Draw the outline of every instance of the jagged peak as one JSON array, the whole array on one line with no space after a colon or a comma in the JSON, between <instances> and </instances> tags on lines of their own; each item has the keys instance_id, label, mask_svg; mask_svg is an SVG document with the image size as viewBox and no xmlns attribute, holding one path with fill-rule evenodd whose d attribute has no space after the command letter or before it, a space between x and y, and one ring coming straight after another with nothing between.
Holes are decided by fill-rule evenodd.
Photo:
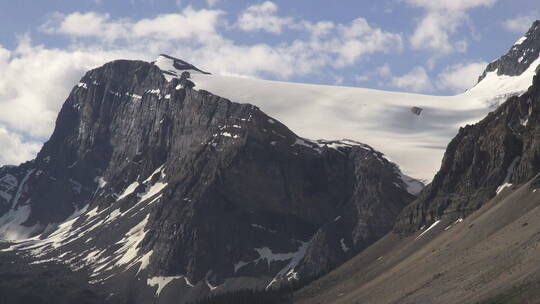
<instances>
[{"instance_id":1,"label":"jagged peak","mask_svg":"<svg viewBox=\"0 0 540 304\"><path fill-rule=\"evenodd\" d=\"M515 42L507 53L489 64L488 65L483 73L479 78L478 82L481 82L490 73L496 73L497 76L519 76L529 69L533 64L537 65L535 61L539 58L540 50L540 20L534 21L529 29L524 36L520 38Z\"/></svg>"},{"instance_id":2,"label":"jagged peak","mask_svg":"<svg viewBox=\"0 0 540 304\"><path fill-rule=\"evenodd\" d=\"M525 35L520 38L516 41L512 47L512 49L517 48L521 45L528 40L537 40L538 37L540 32L540 20L535 20L537 21L534 21L529 29L525 34Z\"/></svg>"},{"instance_id":3,"label":"jagged peak","mask_svg":"<svg viewBox=\"0 0 540 304\"><path fill-rule=\"evenodd\" d=\"M158 58L152 63L155 65L164 73L165 77L169 80L172 78L179 78L183 72L187 71L188 72L192 73L211 74L206 72L183 60L164 54L160 54Z\"/></svg>"}]
</instances>

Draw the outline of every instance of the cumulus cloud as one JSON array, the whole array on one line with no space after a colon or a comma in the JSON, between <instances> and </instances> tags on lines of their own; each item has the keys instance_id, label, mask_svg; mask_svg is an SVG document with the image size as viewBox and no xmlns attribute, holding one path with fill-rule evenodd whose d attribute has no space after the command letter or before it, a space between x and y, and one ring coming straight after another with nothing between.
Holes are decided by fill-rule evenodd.
<instances>
[{"instance_id":1,"label":"cumulus cloud","mask_svg":"<svg viewBox=\"0 0 540 304\"><path fill-rule=\"evenodd\" d=\"M449 90L456 93L462 92L473 87L477 82L478 78L485 69L488 63L483 61L478 62L474 62L463 64L458 64L447 67L438 75L437 80L437 88L445 90Z\"/></svg>"},{"instance_id":2,"label":"cumulus cloud","mask_svg":"<svg viewBox=\"0 0 540 304\"><path fill-rule=\"evenodd\" d=\"M385 64L376 68L376 74L383 77L388 77L392 75L392 72L390 67L388 63L385 63Z\"/></svg>"},{"instance_id":3,"label":"cumulus cloud","mask_svg":"<svg viewBox=\"0 0 540 304\"><path fill-rule=\"evenodd\" d=\"M523 16L517 16L517 17L505 20L502 24L503 28L510 32L518 33L522 34L526 33L531 26L534 21L540 18L540 13L536 12L533 12L535 13L529 15Z\"/></svg>"},{"instance_id":4,"label":"cumulus cloud","mask_svg":"<svg viewBox=\"0 0 540 304\"><path fill-rule=\"evenodd\" d=\"M444 1L422 0L407 0L405 1L411 5L424 8L430 10L462 11L473 8L481 6L492 6L497 0L462 0Z\"/></svg>"},{"instance_id":5,"label":"cumulus cloud","mask_svg":"<svg viewBox=\"0 0 540 304\"><path fill-rule=\"evenodd\" d=\"M125 40L133 43L142 38L152 40L191 39L206 40L217 37L216 28L220 15L224 13L219 10L212 10L206 9L196 10L189 6L179 13L162 14L152 18L147 18L135 21L127 19L112 20L108 14L102 14L94 12L77 12L66 15L59 13L52 14L49 20L40 28L44 31L51 34L63 34L71 37L86 38L94 38L108 41Z\"/></svg>"},{"instance_id":6,"label":"cumulus cloud","mask_svg":"<svg viewBox=\"0 0 540 304\"><path fill-rule=\"evenodd\" d=\"M245 31L264 31L275 34L281 34L283 27L294 25L292 18L285 18L277 16L278 6L274 3L270 1L266 1L261 4L249 6L240 15L237 22L239 28Z\"/></svg>"},{"instance_id":7,"label":"cumulus cloud","mask_svg":"<svg viewBox=\"0 0 540 304\"><path fill-rule=\"evenodd\" d=\"M208 6L211 7L215 6L220 0L206 0Z\"/></svg>"},{"instance_id":8,"label":"cumulus cloud","mask_svg":"<svg viewBox=\"0 0 540 304\"><path fill-rule=\"evenodd\" d=\"M420 92L428 90L432 88L432 84L428 74L424 68L420 66L415 67L409 72L401 76L397 76L391 77L391 85L397 88L408 90L415 92Z\"/></svg>"},{"instance_id":9,"label":"cumulus cloud","mask_svg":"<svg viewBox=\"0 0 540 304\"><path fill-rule=\"evenodd\" d=\"M92 12L82 13L78 12L67 15L55 14L42 26L42 30L51 34L60 34L86 42L96 40L106 41L110 48L126 49L146 53L171 52L200 66L215 73L236 74L254 76L267 73L285 79L294 75L304 75L315 71L325 66L340 67L354 63L368 55L375 53L388 53L402 51L402 36L373 27L363 18L354 19L350 24L337 24L327 21L310 22L303 20L294 21L288 17L277 16L277 5L268 1L261 4L248 7L239 17L237 24L244 30L262 30L277 33L285 29L293 28L306 34L307 38L274 45L263 43L243 45L226 38L223 32L229 28L221 10L204 9L196 10L191 7L187 7L179 13L162 15L143 20L112 19L109 15ZM93 23L92 27L84 28L84 23Z\"/></svg>"},{"instance_id":10,"label":"cumulus cloud","mask_svg":"<svg viewBox=\"0 0 540 304\"><path fill-rule=\"evenodd\" d=\"M24 141L20 135L9 131L6 129L0 126L0 146L2 147L2 151L0 153L0 165L5 164L19 164L35 157L41 146L41 143L33 141Z\"/></svg>"},{"instance_id":11,"label":"cumulus cloud","mask_svg":"<svg viewBox=\"0 0 540 304\"><path fill-rule=\"evenodd\" d=\"M370 79L369 75L364 74L362 75L356 75L354 76L354 80L359 83L369 81Z\"/></svg>"},{"instance_id":12,"label":"cumulus cloud","mask_svg":"<svg viewBox=\"0 0 540 304\"><path fill-rule=\"evenodd\" d=\"M467 44L465 40L455 41L451 41L451 37L468 19L467 11L473 8L480 7L491 7L497 0L462 0L444 1L422 0L405 0L405 2L412 6L424 9L426 13L419 21L414 32L410 38L410 42L413 48L418 49L428 49L435 50L443 54L455 52L465 52Z\"/></svg>"},{"instance_id":13,"label":"cumulus cloud","mask_svg":"<svg viewBox=\"0 0 540 304\"><path fill-rule=\"evenodd\" d=\"M385 64L375 69L372 74L380 77L387 82L380 85L387 85L392 87L415 92L423 92L437 89L447 91L454 93L460 93L473 87L477 83L478 78L487 66L487 62L481 61L476 62L462 63L448 66L445 68L432 79L425 68L421 66L416 66L407 73L400 76L394 75L389 65Z\"/></svg>"},{"instance_id":14,"label":"cumulus cloud","mask_svg":"<svg viewBox=\"0 0 540 304\"><path fill-rule=\"evenodd\" d=\"M117 38L121 33L118 32L118 28L115 29L108 24L109 14L100 14L93 12L84 13L76 12L66 16L60 13L55 13L50 16L48 22L41 26L43 30L50 33L60 33L75 36L86 37L99 36L112 40Z\"/></svg>"},{"instance_id":15,"label":"cumulus cloud","mask_svg":"<svg viewBox=\"0 0 540 304\"><path fill-rule=\"evenodd\" d=\"M338 39L334 40L340 55L337 62L336 61L337 66L344 66L356 62L359 57L377 52L388 53L401 51L402 47L402 40L401 35L384 31L378 28L372 28L364 18L357 18L349 25L340 25L339 28L340 34Z\"/></svg>"},{"instance_id":16,"label":"cumulus cloud","mask_svg":"<svg viewBox=\"0 0 540 304\"><path fill-rule=\"evenodd\" d=\"M371 26L365 18L356 18L349 24L337 24L327 21L320 21L315 23L304 20L295 20L290 17L281 17L277 15L278 7L275 3L268 1L261 4L251 6L239 15L237 26L244 31L265 31L270 33L279 34L286 28L307 32L311 38L306 41L296 40L289 50L303 48L299 55L306 51L313 57L320 59L325 56L330 55L334 57L333 65L338 68L354 63L363 56L377 52L388 53L401 51L403 47L402 38L400 34L385 31Z\"/></svg>"},{"instance_id":17,"label":"cumulus cloud","mask_svg":"<svg viewBox=\"0 0 540 304\"><path fill-rule=\"evenodd\" d=\"M421 92L429 90L433 88L433 85L429 76L425 68L421 66L417 66L412 69L407 73L400 76L395 76L391 68L387 62L374 70L370 75L374 75L383 80L379 82L379 86L385 87L389 87L398 88L403 90L417 92Z\"/></svg>"}]
</instances>

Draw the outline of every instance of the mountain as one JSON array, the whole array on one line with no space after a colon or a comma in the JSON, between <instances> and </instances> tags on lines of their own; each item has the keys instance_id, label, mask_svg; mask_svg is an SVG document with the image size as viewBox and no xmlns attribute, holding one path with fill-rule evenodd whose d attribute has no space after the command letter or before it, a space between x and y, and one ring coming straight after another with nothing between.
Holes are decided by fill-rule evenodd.
<instances>
[{"instance_id":1,"label":"mountain","mask_svg":"<svg viewBox=\"0 0 540 304\"><path fill-rule=\"evenodd\" d=\"M538 137L540 124L537 118L540 112L540 76L535 76L529 89L518 96L511 97L478 123L463 127L447 147L440 169L432 181L414 202L404 208L398 217L394 230L334 271L297 292L295 303L325 303L331 299L336 303L353 303L357 299L371 303L538 303L540 280L538 237L539 196L540 144ZM481 82L498 77L510 79L517 77L504 74L505 67L523 43L522 53L540 44L540 22L536 21L523 39L503 57L488 67ZM520 69L527 73L538 68L534 64Z\"/></svg>"},{"instance_id":2,"label":"mountain","mask_svg":"<svg viewBox=\"0 0 540 304\"><path fill-rule=\"evenodd\" d=\"M86 73L71 92L58 115L55 130L35 159L21 165L0 167L0 293L12 302L32 303L183 303L239 295L254 298L261 294L292 290L303 284L310 283L293 294L293 301L303 303L353 302L394 303L471 302L498 295L523 302L538 296L537 236L538 174L537 112L540 95L540 79L534 77L540 59L528 50L538 46L539 22L505 56L489 65L476 86L457 96L441 97L372 90L285 83L211 74L179 59L163 54L154 62L116 60ZM430 179L434 164L449 141L440 169L427 188L406 173ZM334 140L307 140L309 132L318 137L354 139ZM403 173L383 152L406 165ZM508 70L514 60L520 64L519 70ZM286 126L302 132L298 136Z\"/></svg>"},{"instance_id":3,"label":"mountain","mask_svg":"<svg viewBox=\"0 0 540 304\"><path fill-rule=\"evenodd\" d=\"M270 117L253 105L236 103L197 88L196 75L210 75L183 61L162 54L155 62L117 60L88 72L73 89L59 113L54 132L35 159L19 166L0 168L0 237L8 242L0 243L0 275L16 273L15 278L0 284L0 289L15 297L11 290L26 290L40 294L44 288L57 296L67 289L62 282L70 281L79 292L72 296L77 300L90 294L97 302L126 303L183 303L214 294L246 288L276 287L325 273L350 258L390 231L399 212L416 197L424 185L402 173L396 165L370 146L351 140L311 140L297 136L278 120ZM53 283L42 287L44 275ZM62 274L62 278L52 275L49 269Z\"/></svg>"},{"instance_id":4,"label":"mountain","mask_svg":"<svg viewBox=\"0 0 540 304\"><path fill-rule=\"evenodd\" d=\"M512 97L495 111L490 113L478 124L465 126L449 144L443 158L441 167L432 182L417 200L406 208L400 216L396 226L397 232L410 232L432 223L442 216L448 216L455 219L469 215L511 182L516 183L524 183L536 175L538 171L537 147L534 122L536 92L532 86L528 92ZM523 74L536 73L540 66L540 21L535 21L526 35L518 40L506 55L488 65L477 86L481 86L485 82L494 82L498 79L510 79L510 82L519 82Z\"/></svg>"}]
</instances>

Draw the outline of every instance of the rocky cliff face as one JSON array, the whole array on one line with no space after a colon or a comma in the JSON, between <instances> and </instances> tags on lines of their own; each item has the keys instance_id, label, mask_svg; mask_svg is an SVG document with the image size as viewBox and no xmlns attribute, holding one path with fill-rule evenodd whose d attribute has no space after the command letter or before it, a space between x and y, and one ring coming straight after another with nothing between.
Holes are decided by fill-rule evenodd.
<instances>
[{"instance_id":1,"label":"rocky cliff face","mask_svg":"<svg viewBox=\"0 0 540 304\"><path fill-rule=\"evenodd\" d=\"M54 133L34 160L18 167L0 168L0 233L3 239L17 239L42 233L38 237L5 245L3 251L18 254L38 264L59 262L74 270L87 271L93 286L112 294L108 300L115 302L146 303L157 298L162 303L192 300L208 294L246 287L264 288L320 273L338 265L391 230L396 216L414 197L411 186L419 184L404 177L396 166L366 144L349 141L313 141L298 137L285 126L251 105L234 103L204 91L197 91L194 83L189 80L189 73L204 73L193 66L164 55L154 63L121 60L112 62L87 73L73 90L60 111Z\"/></svg>"}]
</instances>

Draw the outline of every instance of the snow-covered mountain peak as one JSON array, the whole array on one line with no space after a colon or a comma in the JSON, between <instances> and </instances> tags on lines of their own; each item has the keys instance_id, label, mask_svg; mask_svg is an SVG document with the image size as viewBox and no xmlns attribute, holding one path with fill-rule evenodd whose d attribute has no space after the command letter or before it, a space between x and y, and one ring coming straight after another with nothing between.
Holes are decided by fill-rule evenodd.
<instances>
[{"instance_id":1,"label":"snow-covered mountain peak","mask_svg":"<svg viewBox=\"0 0 540 304\"><path fill-rule=\"evenodd\" d=\"M195 74L211 74L201 70L189 63L180 59L165 54L161 54L154 63L157 67L161 69L165 76L169 80L175 77L180 77L182 73L186 71Z\"/></svg>"},{"instance_id":2,"label":"snow-covered mountain peak","mask_svg":"<svg viewBox=\"0 0 540 304\"><path fill-rule=\"evenodd\" d=\"M537 62L540 52L540 20L536 20L532 25L525 35L517 40L506 54L489 64L484 72L479 79L479 84L486 78L491 75L502 76L519 76L525 73L532 67L533 73L540 62ZM527 88L530 86L531 82L529 82Z\"/></svg>"}]
</instances>

